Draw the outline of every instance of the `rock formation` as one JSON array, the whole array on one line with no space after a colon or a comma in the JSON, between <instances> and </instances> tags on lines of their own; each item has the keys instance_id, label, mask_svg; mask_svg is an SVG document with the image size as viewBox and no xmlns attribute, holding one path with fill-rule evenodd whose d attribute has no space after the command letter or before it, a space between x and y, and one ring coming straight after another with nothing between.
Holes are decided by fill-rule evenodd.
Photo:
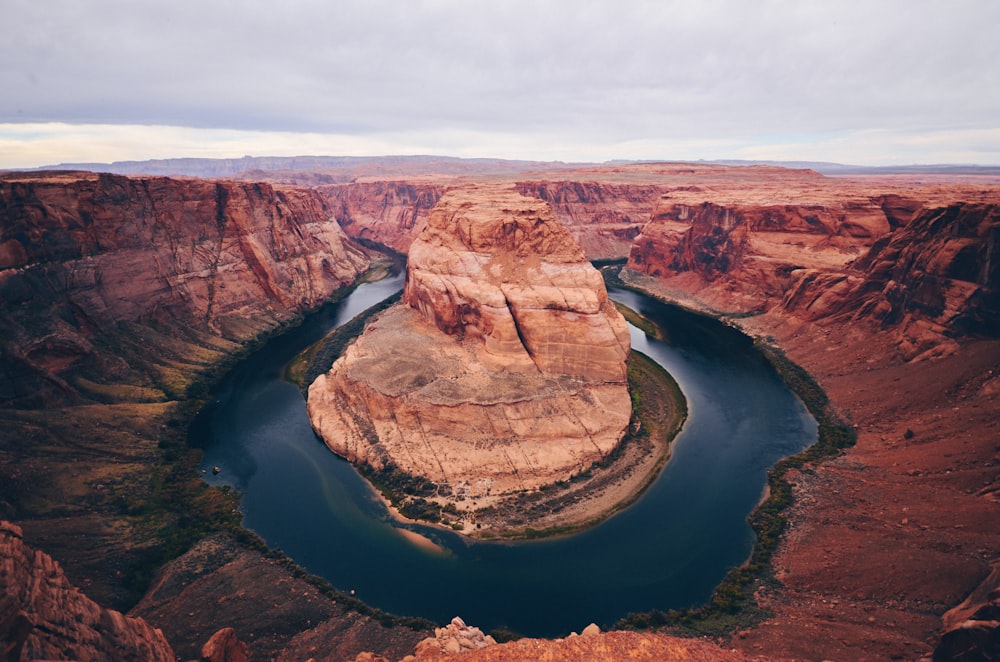
<instances>
[{"instance_id":1,"label":"rock formation","mask_svg":"<svg viewBox=\"0 0 1000 662\"><path fill-rule=\"evenodd\" d=\"M35 659L118 660L141 660L174 662L174 653L162 633L141 619L124 616L119 612L101 608L71 585L56 562L45 553L32 550L24 544L21 529L14 524L0 521L0 597L0 645L7 660Z\"/></svg>"},{"instance_id":2,"label":"rock formation","mask_svg":"<svg viewBox=\"0 0 1000 662\"><path fill-rule=\"evenodd\" d=\"M597 181L559 181L533 180L517 182L517 189L523 195L537 198L549 204L558 220L570 230L577 242L591 260L624 258L628 256L632 242L648 219L658 199L668 189L658 184L634 184Z\"/></svg>"},{"instance_id":3,"label":"rock formation","mask_svg":"<svg viewBox=\"0 0 1000 662\"><path fill-rule=\"evenodd\" d=\"M354 238L370 240L404 253L408 252L410 245L422 229L431 210L449 185L443 182L397 181L371 181L319 187L318 192L326 198L338 222L347 234Z\"/></svg>"},{"instance_id":4,"label":"rock formation","mask_svg":"<svg viewBox=\"0 0 1000 662\"><path fill-rule=\"evenodd\" d=\"M486 635L477 627L469 626L459 617L454 617L446 627L435 629L434 637L429 637L418 643L414 655L418 658L439 655L458 654L465 651L479 649L497 644L491 635Z\"/></svg>"},{"instance_id":5,"label":"rock formation","mask_svg":"<svg viewBox=\"0 0 1000 662\"><path fill-rule=\"evenodd\" d=\"M228 340L243 340L328 299L331 294L368 267L368 257L344 235L321 197L307 190L255 184L128 177L87 173L11 174L0 177L0 301L5 313L0 323L4 361L0 370L0 402L61 398L75 391L65 375L75 367L85 367L88 381L114 380L127 370L120 359L100 358L93 345L101 333L114 332L121 324L142 321L199 329Z\"/></svg>"},{"instance_id":6,"label":"rock formation","mask_svg":"<svg viewBox=\"0 0 1000 662\"><path fill-rule=\"evenodd\" d=\"M810 320L844 319L875 324L881 330L892 329L902 357L911 360L954 352L957 346L954 338L975 335L997 337L1000 333L1000 204L956 204L948 207L925 210L908 224L875 244L868 253L843 270L837 272L803 269L792 274L795 281L781 304L784 310Z\"/></svg>"},{"instance_id":7,"label":"rock formation","mask_svg":"<svg viewBox=\"0 0 1000 662\"><path fill-rule=\"evenodd\" d=\"M699 200L704 195L697 192L676 192L662 197L648 223L634 242L629 260L629 268L662 279L675 278L699 289L699 295L721 310L740 312L768 307L778 302L792 285L794 271L805 268L840 271L892 228L878 200L842 200L832 204L812 204L795 201L784 204L757 205L730 201Z\"/></svg>"},{"instance_id":8,"label":"rock formation","mask_svg":"<svg viewBox=\"0 0 1000 662\"><path fill-rule=\"evenodd\" d=\"M439 495L460 505L466 496L481 500L569 478L610 452L623 436L631 411L626 379L626 361L630 346L626 324L607 297L601 277L544 204L507 189L480 187L449 191L434 208L427 227L411 247L404 302L378 317L327 374L317 379L309 389L308 406L313 426L333 450L352 461L381 468L391 464L439 484Z\"/></svg>"},{"instance_id":9,"label":"rock formation","mask_svg":"<svg viewBox=\"0 0 1000 662\"><path fill-rule=\"evenodd\" d=\"M632 184L592 180L584 181L539 179L516 182L516 188L523 196L537 198L550 206L557 220L567 227L590 260L627 258L632 241L647 221L658 198L668 188L653 183ZM373 241L405 254L426 223L431 210L444 192L463 183L449 176L430 179L396 180L370 180L321 186L315 189L324 196L344 231L353 238Z\"/></svg>"}]
</instances>

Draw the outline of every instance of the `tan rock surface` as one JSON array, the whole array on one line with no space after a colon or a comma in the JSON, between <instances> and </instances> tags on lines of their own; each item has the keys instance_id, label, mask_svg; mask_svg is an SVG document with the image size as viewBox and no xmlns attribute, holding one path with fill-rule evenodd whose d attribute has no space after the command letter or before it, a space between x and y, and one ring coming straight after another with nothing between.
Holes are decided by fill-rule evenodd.
<instances>
[{"instance_id":1,"label":"tan rock surface","mask_svg":"<svg viewBox=\"0 0 1000 662\"><path fill-rule=\"evenodd\" d=\"M443 652L419 651L414 660L421 662L460 660L471 662L518 662L526 660L543 660L549 662L602 662L616 660L632 660L642 662L659 662L671 660L683 660L693 662L746 662L765 659L775 661L782 659L775 657L754 657L736 649L726 649L711 641L632 632L615 631L587 636L572 636L557 640L525 639L485 648L462 651L459 657Z\"/></svg>"},{"instance_id":2,"label":"tan rock surface","mask_svg":"<svg viewBox=\"0 0 1000 662\"><path fill-rule=\"evenodd\" d=\"M628 327L607 298L602 279L544 204L501 189L477 189L448 193L433 211L428 227L411 249L404 303L382 314L330 369L310 386L308 404L312 424L333 450L351 460L381 467L389 463L448 487L461 507L465 497L481 500L565 479L609 453L621 440L631 412L624 365L629 351Z\"/></svg>"}]
</instances>

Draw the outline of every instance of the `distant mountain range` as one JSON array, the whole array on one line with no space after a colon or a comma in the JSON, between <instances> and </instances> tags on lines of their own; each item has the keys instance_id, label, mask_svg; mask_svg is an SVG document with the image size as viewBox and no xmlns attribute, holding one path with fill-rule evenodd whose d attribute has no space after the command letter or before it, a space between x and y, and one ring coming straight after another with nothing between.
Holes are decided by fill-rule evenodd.
<instances>
[{"instance_id":1,"label":"distant mountain range","mask_svg":"<svg viewBox=\"0 0 1000 662\"><path fill-rule=\"evenodd\" d=\"M264 156L245 156L238 158L177 158L136 161L118 161L111 163L64 163L25 170L81 170L128 175L186 176L212 178L245 176L255 173L293 172L329 172L333 181L358 176L438 174L497 174L536 171L566 170L604 165L621 165L657 162L648 160L617 160L603 163L517 160L416 155L363 157L349 156L300 156L286 157ZM1000 166L986 166L967 164L900 165L896 166L864 166L814 161L724 160L700 160L696 163L738 166L765 165L800 169L807 168L825 175L981 175L1000 176Z\"/></svg>"}]
</instances>

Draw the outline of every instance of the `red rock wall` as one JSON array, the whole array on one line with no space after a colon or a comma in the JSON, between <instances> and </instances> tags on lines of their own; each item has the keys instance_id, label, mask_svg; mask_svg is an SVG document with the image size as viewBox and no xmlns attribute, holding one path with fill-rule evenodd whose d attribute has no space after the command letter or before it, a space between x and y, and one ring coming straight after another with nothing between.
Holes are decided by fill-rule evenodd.
<instances>
[{"instance_id":1,"label":"red rock wall","mask_svg":"<svg viewBox=\"0 0 1000 662\"><path fill-rule=\"evenodd\" d=\"M869 252L841 273L827 273L803 269L782 304L784 310L808 320L838 319L873 322L881 329L896 329L900 348L905 358L936 355L953 350L953 344L944 340L969 335L1000 337L1000 205L982 204L956 204L949 207L925 210L908 224L875 244Z\"/></svg>"},{"instance_id":2,"label":"red rock wall","mask_svg":"<svg viewBox=\"0 0 1000 662\"><path fill-rule=\"evenodd\" d=\"M430 211L444 192L445 186L439 184L398 181L374 181L320 187L317 189L330 206L338 222L351 237L373 241L407 254L410 244L422 228Z\"/></svg>"},{"instance_id":3,"label":"red rock wall","mask_svg":"<svg viewBox=\"0 0 1000 662\"><path fill-rule=\"evenodd\" d=\"M648 219L657 199L667 189L654 185L632 185L595 182L541 180L518 182L515 187L521 195L540 199L548 203L559 221L568 228L590 259L613 259L626 257L632 242ZM448 189L458 184L454 181L443 180L438 182L404 181L374 181L317 187L330 205L339 223L350 236L374 241L406 254L410 245L426 222L431 209Z\"/></svg>"},{"instance_id":4,"label":"red rock wall","mask_svg":"<svg viewBox=\"0 0 1000 662\"><path fill-rule=\"evenodd\" d=\"M6 654L4 659L89 660L137 660L173 662L174 654L162 632L141 619L124 616L119 612L102 608L71 585L56 562L48 554L26 547L20 527L8 522L0 522L0 645L0 651Z\"/></svg>"},{"instance_id":5,"label":"red rock wall","mask_svg":"<svg viewBox=\"0 0 1000 662\"><path fill-rule=\"evenodd\" d=\"M778 302L793 283L793 271L806 268L839 270L891 230L890 222L878 201L852 200L836 205L785 204L781 205L746 205L720 204L708 201L697 204L679 203L664 195L649 221L633 244L628 265L631 269L659 278L667 279L684 275L686 288L694 287L714 306L721 310L743 312L768 308Z\"/></svg>"},{"instance_id":6,"label":"red rock wall","mask_svg":"<svg viewBox=\"0 0 1000 662\"><path fill-rule=\"evenodd\" d=\"M302 310L316 306L368 267L368 257L343 234L322 197L308 190L247 183L127 177L86 173L8 175L0 179L0 328L4 358L0 384L0 401L15 399L27 392L58 381L61 370L93 354L95 339L126 321L155 320L198 328L227 339L242 340Z\"/></svg>"},{"instance_id":7,"label":"red rock wall","mask_svg":"<svg viewBox=\"0 0 1000 662\"><path fill-rule=\"evenodd\" d=\"M659 197L667 191L666 187L650 184L620 184L591 181L543 181L520 181L516 188L522 195L540 199L548 203L558 220L569 229L590 260L617 259L628 256L632 242L648 219Z\"/></svg>"}]
</instances>

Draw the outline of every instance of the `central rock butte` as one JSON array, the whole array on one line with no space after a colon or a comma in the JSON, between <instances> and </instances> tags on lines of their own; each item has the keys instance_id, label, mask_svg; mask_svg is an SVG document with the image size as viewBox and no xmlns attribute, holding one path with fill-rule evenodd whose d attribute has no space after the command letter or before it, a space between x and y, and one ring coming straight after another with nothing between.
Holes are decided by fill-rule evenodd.
<instances>
[{"instance_id":1,"label":"central rock butte","mask_svg":"<svg viewBox=\"0 0 1000 662\"><path fill-rule=\"evenodd\" d=\"M601 276L544 202L521 196L513 188L481 187L456 189L443 196L429 216L428 223L411 247L403 302L382 313L308 391L308 411L313 427L332 450L353 462L381 469L389 464L438 484L434 500L468 511L485 506L509 494L566 479L607 455L622 439L632 413L625 368L631 345L626 323L609 299Z\"/></svg>"}]
</instances>

